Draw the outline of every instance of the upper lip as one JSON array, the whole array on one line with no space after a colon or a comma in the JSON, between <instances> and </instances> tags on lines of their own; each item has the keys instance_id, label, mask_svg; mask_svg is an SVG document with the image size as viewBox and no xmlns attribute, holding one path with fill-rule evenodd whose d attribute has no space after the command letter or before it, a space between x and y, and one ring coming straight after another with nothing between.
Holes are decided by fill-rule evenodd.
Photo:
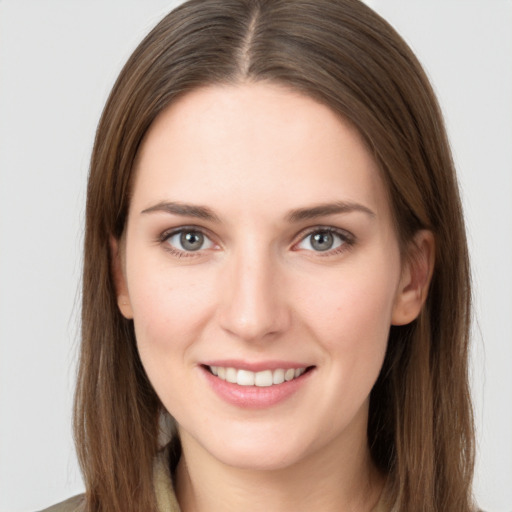
<instances>
[{"instance_id":1,"label":"upper lip","mask_svg":"<svg viewBox=\"0 0 512 512\"><path fill-rule=\"evenodd\" d=\"M240 369L255 372L267 370L307 368L313 365L307 363L291 361L277 360L258 361L258 362L242 360L222 359L224 360L210 360L200 363L204 366L211 366Z\"/></svg>"}]
</instances>

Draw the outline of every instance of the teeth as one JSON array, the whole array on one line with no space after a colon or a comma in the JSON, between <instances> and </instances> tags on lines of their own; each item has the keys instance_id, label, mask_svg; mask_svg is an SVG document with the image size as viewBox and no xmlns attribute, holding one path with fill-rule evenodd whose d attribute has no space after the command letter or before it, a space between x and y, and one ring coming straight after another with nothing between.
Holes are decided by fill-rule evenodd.
<instances>
[{"instance_id":1,"label":"teeth","mask_svg":"<svg viewBox=\"0 0 512 512\"><path fill-rule=\"evenodd\" d=\"M247 386L268 387L274 385L280 384L286 381L290 381L301 376L305 372L306 368L286 369L266 370L258 372L254 372L242 369L238 370L232 367L224 367L210 366L209 368L212 374L217 376L221 379L231 383L235 383L241 386Z\"/></svg>"},{"instance_id":2,"label":"teeth","mask_svg":"<svg viewBox=\"0 0 512 512\"><path fill-rule=\"evenodd\" d=\"M231 383L236 383L237 381L237 371L233 368L227 368L226 371L226 378L225 380Z\"/></svg>"},{"instance_id":3,"label":"teeth","mask_svg":"<svg viewBox=\"0 0 512 512\"><path fill-rule=\"evenodd\" d=\"M238 370L237 375L236 383L239 385L244 386L253 386L255 383L255 379L256 375L254 372L243 370Z\"/></svg>"},{"instance_id":4,"label":"teeth","mask_svg":"<svg viewBox=\"0 0 512 512\"><path fill-rule=\"evenodd\" d=\"M281 369L278 369L273 372L273 384L280 384L284 382L285 378L285 370Z\"/></svg>"},{"instance_id":5,"label":"teeth","mask_svg":"<svg viewBox=\"0 0 512 512\"><path fill-rule=\"evenodd\" d=\"M271 370L267 370L265 371L257 372L255 375L255 385L261 387L265 387L272 386L273 382L273 375Z\"/></svg>"}]
</instances>

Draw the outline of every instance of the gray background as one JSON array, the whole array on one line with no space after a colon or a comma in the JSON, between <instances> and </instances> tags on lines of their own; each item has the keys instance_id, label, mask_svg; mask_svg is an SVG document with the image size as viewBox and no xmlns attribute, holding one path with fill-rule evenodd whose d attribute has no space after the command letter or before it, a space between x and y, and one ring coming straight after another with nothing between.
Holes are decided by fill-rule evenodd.
<instances>
[{"instance_id":1,"label":"gray background","mask_svg":"<svg viewBox=\"0 0 512 512\"><path fill-rule=\"evenodd\" d=\"M82 231L86 175L95 126L110 88L122 64L142 37L176 2L157 0L0 0L0 512L36 510L83 490L69 428L77 342ZM476 297L472 380L475 399L479 452L474 490L481 506L490 512L512 511L512 39L512 2L508 0L368 0L369 4L390 21L414 48L430 75L443 106L459 172L469 231Z\"/></svg>"}]
</instances>

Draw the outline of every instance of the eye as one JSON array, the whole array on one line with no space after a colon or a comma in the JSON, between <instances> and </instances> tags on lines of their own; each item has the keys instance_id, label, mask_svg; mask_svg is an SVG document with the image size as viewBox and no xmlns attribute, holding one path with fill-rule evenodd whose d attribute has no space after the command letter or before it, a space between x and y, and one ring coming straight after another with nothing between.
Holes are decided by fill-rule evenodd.
<instances>
[{"instance_id":1,"label":"eye","mask_svg":"<svg viewBox=\"0 0 512 512\"><path fill-rule=\"evenodd\" d=\"M320 252L325 252L335 250L339 248L345 244L350 242L349 236L332 229L322 228L311 232L300 241L296 246L299 249Z\"/></svg>"},{"instance_id":2,"label":"eye","mask_svg":"<svg viewBox=\"0 0 512 512\"><path fill-rule=\"evenodd\" d=\"M213 248L215 244L201 231L193 229L182 229L164 236L164 241L171 246L172 249L179 252L196 252L201 250L205 250Z\"/></svg>"}]
</instances>

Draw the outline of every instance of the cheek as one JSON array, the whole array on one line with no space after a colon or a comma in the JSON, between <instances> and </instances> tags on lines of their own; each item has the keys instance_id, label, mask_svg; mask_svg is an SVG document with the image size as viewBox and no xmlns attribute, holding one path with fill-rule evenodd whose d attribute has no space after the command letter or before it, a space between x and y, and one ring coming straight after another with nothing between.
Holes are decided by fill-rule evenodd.
<instances>
[{"instance_id":1,"label":"cheek","mask_svg":"<svg viewBox=\"0 0 512 512\"><path fill-rule=\"evenodd\" d=\"M396 281L388 277L369 272L358 274L348 273L339 277L332 285L326 285L319 287L317 282L315 292L307 293L304 299L304 307L312 319L318 319L318 327L325 333L336 333L335 338L349 339L360 338L363 333L374 331L381 332L389 329L396 292Z\"/></svg>"},{"instance_id":2,"label":"cheek","mask_svg":"<svg viewBox=\"0 0 512 512\"><path fill-rule=\"evenodd\" d=\"M303 289L301 311L308 324L330 360L335 363L335 371L343 373L340 377L346 379L367 375L371 382L377 377L385 355L393 308L400 271L396 258L391 258L388 264L377 265L375 261L341 269L334 280L316 280Z\"/></svg>"},{"instance_id":3,"label":"cheek","mask_svg":"<svg viewBox=\"0 0 512 512\"><path fill-rule=\"evenodd\" d=\"M196 339L199 332L208 318L213 305L212 294L212 286L207 273L191 267L184 272L182 268L178 273L167 265L159 265L150 263L140 264L131 271L131 280L128 284L130 299L134 316L134 323L138 347L141 352L148 353L159 353L178 349L182 350Z\"/></svg>"},{"instance_id":4,"label":"cheek","mask_svg":"<svg viewBox=\"0 0 512 512\"><path fill-rule=\"evenodd\" d=\"M394 279L382 278L376 273L356 273L345 275L334 288L326 286L317 291L316 300L309 299L307 309L308 324L323 352L322 367L330 385L323 388L322 395L317 404L318 410L329 410L332 432L334 436L337 426L348 424L368 402L368 398L381 370L387 348L395 286ZM333 403L337 404L336 409L331 408Z\"/></svg>"},{"instance_id":5,"label":"cheek","mask_svg":"<svg viewBox=\"0 0 512 512\"><path fill-rule=\"evenodd\" d=\"M138 352L145 370L154 389L167 409L175 413L187 408L187 396L176 392L189 377L189 370L194 366L192 357L194 344L200 337L208 320L213 304L211 283L203 276L198 276L198 270L174 272L164 265L159 266L150 264L145 265L140 262L130 275L129 290L132 305L134 326Z\"/></svg>"}]
</instances>

